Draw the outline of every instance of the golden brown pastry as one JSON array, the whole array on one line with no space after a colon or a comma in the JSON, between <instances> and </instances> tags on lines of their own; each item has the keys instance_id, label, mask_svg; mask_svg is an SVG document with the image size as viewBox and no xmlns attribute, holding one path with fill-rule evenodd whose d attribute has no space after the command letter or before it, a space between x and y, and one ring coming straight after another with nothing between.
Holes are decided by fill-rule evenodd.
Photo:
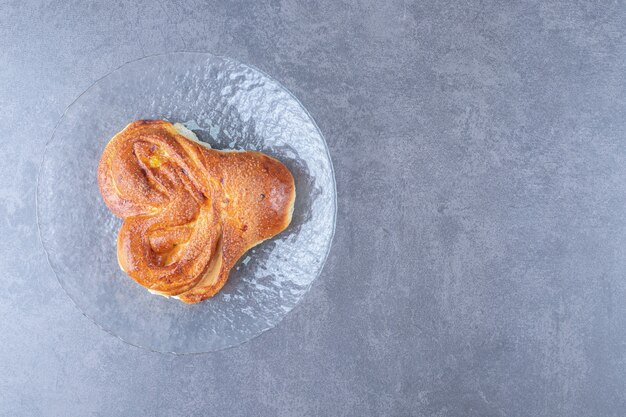
<instances>
[{"instance_id":1,"label":"golden brown pastry","mask_svg":"<svg viewBox=\"0 0 626 417\"><path fill-rule=\"evenodd\" d=\"M105 203L114 214L124 219L117 241L117 254L120 266L128 275L152 292L168 296L176 296L185 303L196 303L214 295L224 286L231 269L242 255L252 247L284 230L291 220L295 195L294 179L288 169L280 162L259 152L218 151L206 147L193 140L193 133L163 120L141 120L131 123L108 143L101 157L98 169L98 184Z\"/></svg>"}]
</instances>

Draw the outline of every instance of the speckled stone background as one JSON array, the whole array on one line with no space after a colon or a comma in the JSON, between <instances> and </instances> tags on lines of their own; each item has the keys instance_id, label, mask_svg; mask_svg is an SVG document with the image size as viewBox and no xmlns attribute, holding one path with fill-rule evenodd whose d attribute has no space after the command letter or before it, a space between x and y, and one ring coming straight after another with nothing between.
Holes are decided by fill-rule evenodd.
<instances>
[{"instance_id":1,"label":"speckled stone background","mask_svg":"<svg viewBox=\"0 0 626 417\"><path fill-rule=\"evenodd\" d=\"M353 1L156 2L0 1L0 233L0 266L3 290L0 295L0 416L624 416L626 412L626 7L623 2ZM182 50L206 51L229 56L269 72L302 100L326 136L336 171L339 205L335 243L324 271L299 305L274 329L242 346L217 353L180 357L152 353L129 346L101 331L78 311L62 291L44 257L36 226L35 196L37 171L44 145L66 106L94 81L125 62L150 54Z\"/></svg>"}]
</instances>

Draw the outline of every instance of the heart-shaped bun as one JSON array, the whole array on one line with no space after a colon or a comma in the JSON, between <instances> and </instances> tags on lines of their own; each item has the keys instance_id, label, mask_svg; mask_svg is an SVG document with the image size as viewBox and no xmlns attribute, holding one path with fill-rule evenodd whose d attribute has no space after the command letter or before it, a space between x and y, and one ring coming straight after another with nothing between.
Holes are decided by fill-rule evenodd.
<instances>
[{"instance_id":1,"label":"heart-shaped bun","mask_svg":"<svg viewBox=\"0 0 626 417\"><path fill-rule=\"evenodd\" d=\"M132 123L112 138L105 148L98 167L98 184L105 203L114 214L124 219L117 241L117 254L120 266L129 276L152 292L167 296L176 296L185 303L197 303L216 294L226 282L230 271L237 261L247 250L284 230L290 224L295 197L294 177L282 163L260 152L248 151L220 151L211 149L195 141L195 135L183 127L161 120L140 120Z\"/></svg>"}]
</instances>

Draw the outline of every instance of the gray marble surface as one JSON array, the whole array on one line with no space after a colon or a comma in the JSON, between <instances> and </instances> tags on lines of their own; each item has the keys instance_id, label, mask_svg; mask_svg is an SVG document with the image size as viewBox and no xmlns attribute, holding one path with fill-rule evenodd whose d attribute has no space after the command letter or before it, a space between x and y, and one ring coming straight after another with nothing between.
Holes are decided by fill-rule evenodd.
<instances>
[{"instance_id":1,"label":"gray marble surface","mask_svg":"<svg viewBox=\"0 0 626 417\"><path fill-rule=\"evenodd\" d=\"M4 289L0 295L0 416L623 416L626 412L626 9L624 2L380 2L264 1L236 2L157 2L9 1L0 1L0 156L0 267ZM325 269L303 300L276 328L239 347L215 353L181 357L153 353L131 347L101 331L78 312L61 289L45 259L37 231L35 203L36 178L43 147L66 106L96 80L125 62L150 54L180 50L209 51L249 63L274 76L302 100L326 136L336 171L339 206L335 242Z\"/></svg>"}]
</instances>

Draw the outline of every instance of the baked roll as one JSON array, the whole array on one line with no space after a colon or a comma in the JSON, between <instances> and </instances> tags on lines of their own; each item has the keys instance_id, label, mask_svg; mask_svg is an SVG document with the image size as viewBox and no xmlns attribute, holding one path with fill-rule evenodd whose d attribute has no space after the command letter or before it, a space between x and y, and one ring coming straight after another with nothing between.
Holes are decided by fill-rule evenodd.
<instances>
[{"instance_id":1,"label":"baked roll","mask_svg":"<svg viewBox=\"0 0 626 417\"><path fill-rule=\"evenodd\" d=\"M185 303L196 303L215 295L226 283L230 271L237 261L247 250L285 230L291 221L295 197L294 177L282 163L260 152L246 151L220 151L211 149L198 141L193 133L181 125L174 125L164 120L140 120L131 123L107 144L100 160L97 174L99 189L108 208L124 220L117 238L117 254L120 267L132 278L152 292L167 296L175 296Z\"/></svg>"}]
</instances>

